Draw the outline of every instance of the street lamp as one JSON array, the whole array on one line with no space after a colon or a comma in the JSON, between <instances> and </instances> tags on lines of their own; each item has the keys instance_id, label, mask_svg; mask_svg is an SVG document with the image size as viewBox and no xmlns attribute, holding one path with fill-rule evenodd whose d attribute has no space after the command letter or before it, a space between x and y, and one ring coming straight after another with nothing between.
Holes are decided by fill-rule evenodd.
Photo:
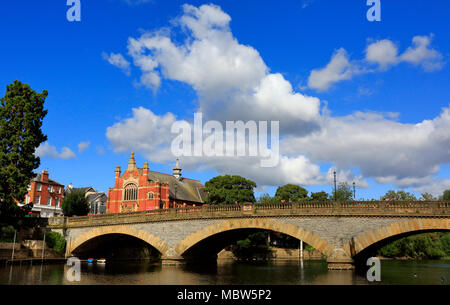
<instances>
[{"instance_id":1,"label":"street lamp","mask_svg":"<svg viewBox=\"0 0 450 305\"><path fill-rule=\"evenodd\" d=\"M335 201L337 201L337 197L336 182L336 171L332 172L334 173L334 187L335 191L334 193Z\"/></svg>"},{"instance_id":2,"label":"street lamp","mask_svg":"<svg viewBox=\"0 0 450 305\"><path fill-rule=\"evenodd\" d=\"M353 187L354 201L356 199L355 192L355 182L353 182Z\"/></svg>"}]
</instances>

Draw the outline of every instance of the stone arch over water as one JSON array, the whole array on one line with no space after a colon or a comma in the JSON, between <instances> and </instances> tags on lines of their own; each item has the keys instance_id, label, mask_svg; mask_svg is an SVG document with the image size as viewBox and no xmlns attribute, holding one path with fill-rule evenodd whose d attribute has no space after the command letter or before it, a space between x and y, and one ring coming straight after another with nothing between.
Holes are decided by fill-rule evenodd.
<instances>
[{"instance_id":1,"label":"stone arch over water","mask_svg":"<svg viewBox=\"0 0 450 305\"><path fill-rule=\"evenodd\" d=\"M433 231L450 231L450 219L446 218L417 218L406 221L395 222L387 226L369 231L354 237L347 247L350 248L351 256L355 256L371 246L384 240L397 236L404 236L408 234L432 232Z\"/></svg>"},{"instance_id":2,"label":"stone arch over water","mask_svg":"<svg viewBox=\"0 0 450 305\"><path fill-rule=\"evenodd\" d=\"M180 257L186 254L186 252L203 241L209 238L222 233L234 230L245 229L259 229L272 231L282 233L303 241L312 246L324 255L329 256L335 247L326 240L317 234L303 229L295 225L281 222L270 218L248 218L244 219L228 219L216 224L205 227L189 235L181 241L175 246L175 250Z\"/></svg>"},{"instance_id":3,"label":"stone arch over water","mask_svg":"<svg viewBox=\"0 0 450 305\"><path fill-rule=\"evenodd\" d=\"M97 227L81 234L74 239L70 241L67 247L66 253L69 255L85 243L95 238L100 237L104 235L115 234L121 234L130 236L141 240L147 243L153 247L157 250L162 254L166 253L166 252L169 247L166 243L159 238L148 232L143 230L136 229L130 226L124 225L120 225L118 226L105 226Z\"/></svg>"}]
</instances>

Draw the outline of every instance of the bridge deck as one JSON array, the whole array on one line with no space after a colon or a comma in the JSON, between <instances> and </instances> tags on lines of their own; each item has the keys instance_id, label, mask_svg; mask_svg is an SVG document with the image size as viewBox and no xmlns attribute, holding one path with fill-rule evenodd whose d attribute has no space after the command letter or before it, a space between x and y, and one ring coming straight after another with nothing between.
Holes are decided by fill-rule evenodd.
<instances>
[{"instance_id":1,"label":"bridge deck","mask_svg":"<svg viewBox=\"0 0 450 305\"><path fill-rule=\"evenodd\" d=\"M224 205L218 206L205 206L169 209L160 209L141 212L121 213L97 215L68 217L53 217L49 219L49 228L67 228L139 223L201 219L228 218L257 217L299 217L303 216L308 217L320 216L367 217L450 217L450 201L353 201L351 202L312 202L265 204Z\"/></svg>"}]
</instances>

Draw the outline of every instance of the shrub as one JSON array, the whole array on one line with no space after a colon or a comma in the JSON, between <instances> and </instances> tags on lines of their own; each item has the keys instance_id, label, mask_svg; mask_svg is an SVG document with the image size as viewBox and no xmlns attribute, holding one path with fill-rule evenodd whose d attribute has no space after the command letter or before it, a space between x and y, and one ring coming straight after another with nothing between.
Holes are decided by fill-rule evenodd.
<instances>
[{"instance_id":1,"label":"shrub","mask_svg":"<svg viewBox=\"0 0 450 305\"><path fill-rule=\"evenodd\" d=\"M5 242L13 242L14 240L14 238L15 230L13 226L9 225L10 226L5 226L1 228L0 235L0 241Z\"/></svg>"},{"instance_id":2,"label":"shrub","mask_svg":"<svg viewBox=\"0 0 450 305\"><path fill-rule=\"evenodd\" d=\"M66 244L66 240L65 240L64 236L57 232L47 232L45 235L46 242L47 246L51 248L56 252L61 254L64 253L65 248Z\"/></svg>"}]
</instances>

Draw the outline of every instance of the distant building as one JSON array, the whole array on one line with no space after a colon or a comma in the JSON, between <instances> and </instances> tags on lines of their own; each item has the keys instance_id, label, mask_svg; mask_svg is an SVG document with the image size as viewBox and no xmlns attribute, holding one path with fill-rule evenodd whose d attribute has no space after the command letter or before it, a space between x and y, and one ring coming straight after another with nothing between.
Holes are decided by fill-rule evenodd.
<instances>
[{"instance_id":1,"label":"distant building","mask_svg":"<svg viewBox=\"0 0 450 305\"><path fill-rule=\"evenodd\" d=\"M64 195L64 185L53 180L49 179L49 174L47 170L43 170L41 174L35 174L35 177L30 182L28 186L28 192L25 197L25 201L23 203L19 203L19 207L25 204L33 203L32 216L49 217L62 215L61 205Z\"/></svg>"},{"instance_id":2,"label":"distant building","mask_svg":"<svg viewBox=\"0 0 450 305\"><path fill-rule=\"evenodd\" d=\"M88 200L90 208L90 213L88 214L102 214L106 213L107 195L103 192L99 192L95 190L92 186L86 187L77 188L73 188L73 186L71 182L65 190L66 194L71 192L73 190L80 190L84 192L85 196Z\"/></svg>"},{"instance_id":3,"label":"distant building","mask_svg":"<svg viewBox=\"0 0 450 305\"><path fill-rule=\"evenodd\" d=\"M143 168L137 168L135 160L133 151L129 160L127 169L122 175L120 165L115 168L115 180L114 187L108 189L107 211L111 213L116 213L171 208L177 207L203 205L206 195L203 184L199 181L182 177L180 164L178 158L172 175L157 172L149 170L148 163L144 162Z\"/></svg>"}]
</instances>

